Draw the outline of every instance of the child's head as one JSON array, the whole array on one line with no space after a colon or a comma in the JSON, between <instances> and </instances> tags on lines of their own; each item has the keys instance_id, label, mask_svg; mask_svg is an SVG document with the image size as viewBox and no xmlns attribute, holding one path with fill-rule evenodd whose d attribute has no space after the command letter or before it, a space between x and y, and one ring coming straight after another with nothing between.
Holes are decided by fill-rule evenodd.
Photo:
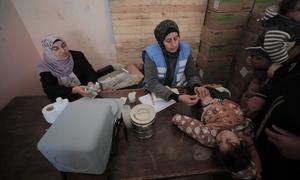
<instances>
[{"instance_id":1,"label":"child's head","mask_svg":"<svg viewBox=\"0 0 300 180\"><path fill-rule=\"evenodd\" d=\"M279 5L279 13L288 17L295 21L300 22L300 0L282 0Z\"/></svg>"},{"instance_id":2,"label":"child's head","mask_svg":"<svg viewBox=\"0 0 300 180\"><path fill-rule=\"evenodd\" d=\"M269 69L267 68L271 65L271 61L269 56L265 49L264 50L263 44L264 40L262 35L260 35L257 39L254 45L254 46L249 47L245 48L249 56L248 55L247 63L254 69Z\"/></svg>"},{"instance_id":3,"label":"child's head","mask_svg":"<svg viewBox=\"0 0 300 180\"><path fill-rule=\"evenodd\" d=\"M249 150L245 142L239 139L236 134L231 131L227 130L223 130L217 134L216 139L218 146L218 148L216 152L216 155L222 162L227 169L232 172L237 172L246 168L250 165L251 159L250 151Z\"/></svg>"},{"instance_id":4,"label":"child's head","mask_svg":"<svg viewBox=\"0 0 300 180\"><path fill-rule=\"evenodd\" d=\"M269 67L271 63L269 59L264 56L259 54L251 54L251 52L247 59L247 63L254 69L268 69L268 67Z\"/></svg>"}]
</instances>

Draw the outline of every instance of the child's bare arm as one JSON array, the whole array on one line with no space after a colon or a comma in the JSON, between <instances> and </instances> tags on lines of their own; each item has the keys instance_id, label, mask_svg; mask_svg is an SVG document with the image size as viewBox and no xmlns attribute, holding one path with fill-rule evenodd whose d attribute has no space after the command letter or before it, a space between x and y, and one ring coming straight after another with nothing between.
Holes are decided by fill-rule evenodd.
<instances>
[{"instance_id":1,"label":"child's bare arm","mask_svg":"<svg viewBox=\"0 0 300 180\"><path fill-rule=\"evenodd\" d=\"M216 144L215 137L218 131L211 129L198 120L194 119L190 117L178 114L177 114L173 116L172 121L174 125L175 125L181 130L202 144L208 147L214 147Z\"/></svg>"}]
</instances>

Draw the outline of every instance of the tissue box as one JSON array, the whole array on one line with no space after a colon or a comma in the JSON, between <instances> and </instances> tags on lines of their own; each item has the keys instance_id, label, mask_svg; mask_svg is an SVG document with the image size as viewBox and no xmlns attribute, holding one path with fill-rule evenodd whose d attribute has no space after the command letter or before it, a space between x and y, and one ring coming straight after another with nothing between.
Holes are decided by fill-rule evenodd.
<instances>
[{"instance_id":1,"label":"tissue box","mask_svg":"<svg viewBox=\"0 0 300 180\"><path fill-rule=\"evenodd\" d=\"M95 174L102 174L105 170L109 159L112 140L113 129L115 121L120 115L122 105L121 101L111 100L93 100L95 101L90 100L81 100L70 103L69 104L54 123L44 135L38 143L38 149L59 171L66 172L73 172Z\"/></svg>"}]
</instances>

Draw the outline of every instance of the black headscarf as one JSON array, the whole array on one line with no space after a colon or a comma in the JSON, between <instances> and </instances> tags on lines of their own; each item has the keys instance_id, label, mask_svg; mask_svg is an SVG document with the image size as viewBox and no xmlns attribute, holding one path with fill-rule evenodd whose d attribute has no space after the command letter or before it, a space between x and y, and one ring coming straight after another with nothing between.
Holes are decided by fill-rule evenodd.
<instances>
[{"instance_id":1,"label":"black headscarf","mask_svg":"<svg viewBox=\"0 0 300 180\"><path fill-rule=\"evenodd\" d=\"M163 43L164 40L167 35L173 32L177 32L180 37L179 29L178 25L173 21L169 19L168 19L159 23L156 27L154 31L154 34L156 39L158 43L162 49L164 54L172 57L177 56L179 56L178 55L180 48L178 48L178 49L175 53L171 53L167 51Z\"/></svg>"}]
</instances>

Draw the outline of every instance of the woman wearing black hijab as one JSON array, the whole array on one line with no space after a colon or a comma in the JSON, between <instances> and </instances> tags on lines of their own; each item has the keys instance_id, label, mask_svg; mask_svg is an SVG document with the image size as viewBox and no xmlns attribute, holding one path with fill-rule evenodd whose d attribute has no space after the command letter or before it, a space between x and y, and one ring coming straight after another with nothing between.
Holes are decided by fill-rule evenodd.
<instances>
[{"instance_id":1,"label":"woman wearing black hijab","mask_svg":"<svg viewBox=\"0 0 300 180\"><path fill-rule=\"evenodd\" d=\"M196 95L178 95L173 92L164 86L187 86L195 91L196 94L202 93L207 94L208 90L200 86L202 84L191 54L191 49L189 45L184 42L180 42L180 34L179 29L177 25L174 21L167 19L158 24L154 31L154 33L157 43L148 46L142 53L142 58L144 63L145 77L144 82L145 88L167 101L172 99L181 102L190 106L194 105L199 101Z\"/></svg>"}]
</instances>

